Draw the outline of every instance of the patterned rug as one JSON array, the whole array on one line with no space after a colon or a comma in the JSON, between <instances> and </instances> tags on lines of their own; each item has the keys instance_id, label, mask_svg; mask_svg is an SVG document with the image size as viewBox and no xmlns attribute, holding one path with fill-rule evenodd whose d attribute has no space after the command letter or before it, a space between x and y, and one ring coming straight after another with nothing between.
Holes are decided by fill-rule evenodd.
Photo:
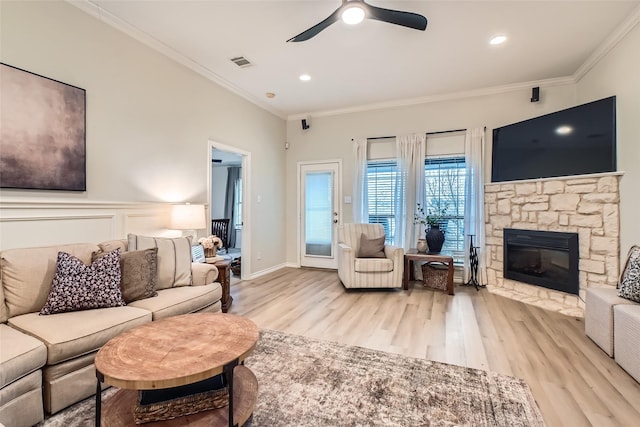
<instances>
[{"instance_id":1,"label":"patterned rug","mask_svg":"<svg viewBox=\"0 0 640 427\"><path fill-rule=\"evenodd\" d=\"M529 388L523 380L495 373L318 340L263 329L256 351L246 360L246 365L254 371L259 381L259 395L253 417L244 425L253 427L300 426L306 427L329 426L503 426L507 427L544 426L544 422ZM90 398L71 407L40 425L49 427L93 426L94 399ZM110 395L115 390L109 389L103 393Z\"/></svg>"}]
</instances>

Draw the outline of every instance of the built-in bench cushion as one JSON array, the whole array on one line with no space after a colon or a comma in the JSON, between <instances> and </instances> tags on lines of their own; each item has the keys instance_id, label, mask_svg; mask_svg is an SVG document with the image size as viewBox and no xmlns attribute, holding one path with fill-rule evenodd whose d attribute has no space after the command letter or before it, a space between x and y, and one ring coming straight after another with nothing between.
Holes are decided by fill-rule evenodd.
<instances>
[{"instance_id":1,"label":"built-in bench cushion","mask_svg":"<svg viewBox=\"0 0 640 427\"><path fill-rule=\"evenodd\" d=\"M97 245L84 243L79 244L32 248L10 249L1 252L1 275L5 301L8 311L8 317L18 316L27 313L39 312L44 305L50 292L51 284L56 273L56 263L58 252L63 251L72 255L79 259L87 265L91 264L92 254L100 249Z\"/></svg>"},{"instance_id":2,"label":"built-in bench cushion","mask_svg":"<svg viewBox=\"0 0 640 427\"><path fill-rule=\"evenodd\" d=\"M220 284L216 282L212 284L201 286L194 286L166 289L158 291L158 296L133 302L128 306L148 310L152 312L154 321L171 316L194 312L198 311L217 302L221 299L222 293Z\"/></svg>"},{"instance_id":3,"label":"built-in bench cushion","mask_svg":"<svg viewBox=\"0 0 640 427\"><path fill-rule=\"evenodd\" d=\"M97 350L110 339L131 328L151 321L152 317L149 311L129 306L98 309L42 316L36 313L26 314L9 319L9 324L18 329L43 341L47 348L47 364L51 365L89 353Z\"/></svg>"},{"instance_id":4,"label":"built-in bench cushion","mask_svg":"<svg viewBox=\"0 0 640 427\"><path fill-rule=\"evenodd\" d=\"M392 259L384 258L355 258L355 272L362 273L385 272L389 272L393 271L394 264Z\"/></svg>"},{"instance_id":5,"label":"built-in bench cushion","mask_svg":"<svg viewBox=\"0 0 640 427\"><path fill-rule=\"evenodd\" d=\"M0 366L0 389L16 380L28 374L41 368L46 363L47 355L46 348L42 342L31 336L25 334L5 324L0 324Z\"/></svg>"},{"instance_id":6,"label":"built-in bench cushion","mask_svg":"<svg viewBox=\"0 0 640 427\"><path fill-rule=\"evenodd\" d=\"M640 383L640 305L635 304L633 305L618 305L614 307L614 335L615 361L626 371Z\"/></svg>"},{"instance_id":7,"label":"built-in bench cushion","mask_svg":"<svg viewBox=\"0 0 640 427\"><path fill-rule=\"evenodd\" d=\"M585 333L590 338L603 350L612 358L614 355L614 319L613 310L615 305L623 305L634 304L632 301L619 297L615 288L610 287L587 288L585 300Z\"/></svg>"},{"instance_id":8,"label":"built-in bench cushion","mask_svg":"<svg viewBox=\"0 0 640 427\"><path fill-rule=\"evenodd\" d=\"M191 274L191 237L168 238L152 237L128 234L128 250L130 251L147 249L152 248L158 248L157 259L158 272L157 285L157 290L180 286L186 286L191 285L192 281Z\"/></svg>"}]
</instances>

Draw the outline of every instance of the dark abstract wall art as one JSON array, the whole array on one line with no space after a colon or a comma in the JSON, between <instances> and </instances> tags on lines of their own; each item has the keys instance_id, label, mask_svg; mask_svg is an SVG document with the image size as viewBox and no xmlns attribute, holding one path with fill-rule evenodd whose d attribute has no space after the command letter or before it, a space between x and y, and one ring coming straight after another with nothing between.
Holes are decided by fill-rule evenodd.
<instances>
[{"instance_id":1,"label":"dark abstract wall art","mask_svg":"<svg viewBox=\"0 0 640 427\"><path fill-rule=\"evenodd\" d=\"M86 90L38 75L15 67L0 63L0 188L82 191L86 191Z\"/></svg>"}]
</instances>

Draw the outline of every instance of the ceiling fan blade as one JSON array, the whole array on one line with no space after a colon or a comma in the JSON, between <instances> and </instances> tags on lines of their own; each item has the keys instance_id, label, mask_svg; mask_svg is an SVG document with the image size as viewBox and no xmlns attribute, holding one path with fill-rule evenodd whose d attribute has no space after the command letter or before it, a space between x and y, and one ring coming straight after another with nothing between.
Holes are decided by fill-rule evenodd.
<instances>
[{"instance_id":1,"label":"ceiling fan blade","mask_svg":"<svg viewBox=\"0 0 640 427\"><path fill-rule=\"evenodd\" d=\"M339 13L342 7L342 6L337 9L328 17L324 20L312 27L295 36L286 42L300 42L305 41L313 37L326 28L339 20Z\"/></svg>"},{"instance_id":2,"label":"ceiling fan blade","mask_svg":"<svg viewBox=\"0 0 640 427\"><path fill-rule=\"evenodd\" d=\"M427 26L427 20L424 16L415 13L388 9L373 6L363 2L364 7L366 8L367 16L368 18L390 23L424 31Z\"/></svg>"}]
</instances>

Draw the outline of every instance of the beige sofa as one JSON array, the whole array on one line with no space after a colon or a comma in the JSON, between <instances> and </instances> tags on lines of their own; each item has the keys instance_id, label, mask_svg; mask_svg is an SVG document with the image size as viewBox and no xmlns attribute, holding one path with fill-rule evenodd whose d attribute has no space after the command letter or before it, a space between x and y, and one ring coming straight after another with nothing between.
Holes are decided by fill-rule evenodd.
<instances>
[{"instance_id":1,"label":"beige sofa","mask_svg":"<svg viewBox=\"0 0 640 427\"><path fill-rule=\"evenodd\" d=\"M193 312L220 311L221 287L216 281L218 273L216 266L205 264L190 264L190 244L167 239L136 240L136 236L129 235L129 239L106 242L97 245L88 243L24 249L11 249L0 252L0 423L13 427L31 426L43 419L43 412L54 413L95 393L96 380L93 362L97 350L111 338L135 326L165 317ZM157 246L158 296L134 301L125 306L112 307L45 315L38 314L48 297L55 272L58 251L67 252L89 265L97 255L118 248L126 252L131 242L136 250ZM166 251L172 249L180 252L184 265L184 250L189 252L187 271L176 261L178 257L167 256Z\"/></svg>"}]
</instances>

